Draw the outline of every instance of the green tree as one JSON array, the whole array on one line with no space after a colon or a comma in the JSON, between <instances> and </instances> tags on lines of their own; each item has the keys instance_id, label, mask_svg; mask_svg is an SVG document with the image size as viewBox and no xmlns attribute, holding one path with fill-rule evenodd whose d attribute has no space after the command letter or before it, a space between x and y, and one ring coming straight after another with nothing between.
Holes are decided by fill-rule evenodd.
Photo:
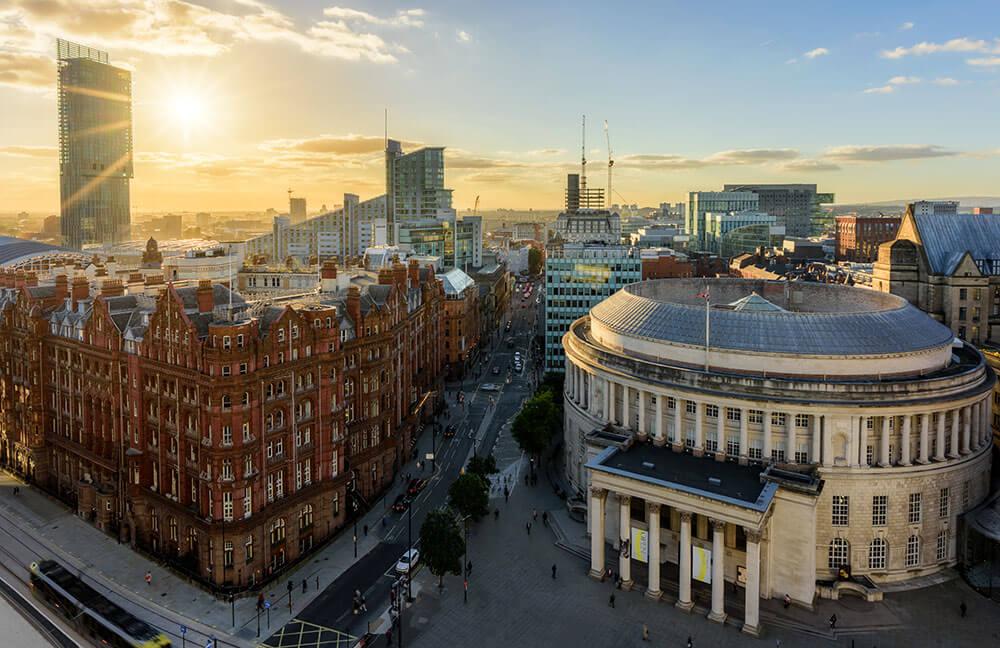
<instances>
[{"instance_id":1,"label":"green tree","mask_svg":"<svg viewBox=\"0 0 1000 648\"><path fill-rule=\"evenodd\" d=\"M515 419L512 425L512 433L522 450L534 456L540 455L548 446L555 432L560 424L560 419L552 392L548 390L542 390L529 399Z\"/></svg>"},{"instance_id":2,"label":"green tree","mask_svg":"<svg viewBox=\"0 0 1000 648\"><path fill-rule=\"evenodd\" d=\"M464 517L468 516L476 520L489 513L489 486L485 478L478 474L466 471L453 482L449 489L449 505Z\"/></svg>"},{"instance_id":3,"label":"green tree","mask_svg":"<svg viewBox=\"0 0 1000 648\"><path fill-rule=\"evenodd\" d=\"M486 479L491 475L499 472L496 463L495 457L491 454L489 455L474 455L467 464L466 471L475 474L479 475Z\"/></svg>"},{"instance_id":4,"label":"green tree","mask_svg":"<svg viewBox=\"0 0 1000 648\"><path fill-rule=\"evenodd\" d=\"M421 527L420 535L422 559L432 574L439 578L439 588L443 588L443 576L447 573L458 575L462 570L462 557L465 552L465 542L461 526L454 512L445 506L428 513Z\"/></svg>"},{"instance_id":5,"label":"green tree","mask_svg":"<svg viewBox=\"0 0 1000 648\"><path fill-rule=\"evenodd\" d=\"M533 246L529 248L528 257L528 266L529 274L536 275L541 274L542 264L542 252L537 248Z\"/></svg>"}]
</instances>

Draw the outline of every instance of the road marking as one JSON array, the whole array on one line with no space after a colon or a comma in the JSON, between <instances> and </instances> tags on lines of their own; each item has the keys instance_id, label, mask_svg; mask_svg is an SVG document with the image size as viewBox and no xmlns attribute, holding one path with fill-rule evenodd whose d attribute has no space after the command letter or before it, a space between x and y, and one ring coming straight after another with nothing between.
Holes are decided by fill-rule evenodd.
<instances>
[{"instance_id":1,"label":"road marking","mask_svg":"<svg viewBox=\"0 0 1000 648\"><path fill-rule=\"evenodd\" d=\"M293 618L278 630L268 641L260 644L261 648L350 648L358 638L335 629Z\"/></svg>"}]
</instances>

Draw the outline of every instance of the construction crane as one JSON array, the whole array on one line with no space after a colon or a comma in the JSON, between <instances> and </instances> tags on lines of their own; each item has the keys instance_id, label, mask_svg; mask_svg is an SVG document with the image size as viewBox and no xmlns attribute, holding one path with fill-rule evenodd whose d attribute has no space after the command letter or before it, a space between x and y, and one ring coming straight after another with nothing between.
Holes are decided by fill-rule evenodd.
<instances>
[{"instance_id":1,"label":"construction crane","mask_svg":"<svg viewBox=\"0 0 1000 648\"><path fill-rule=\"evenodd\" d=\"M293 190L289 187L287 190L289 205L289 214L291 214L291 200L293 192Z\"/></svg>"},{"instance_id":2,"label":"construction crane","mask_svg":"<svg viewBox=\"0 0 1000 648\"><path fill-rule=\"evenodd\" d=\"M607 182L607 192L606 192L608 203L607 207L610 209L610 205L612 200L612 172L614 161L609 132L608 121L604 119L604 132L606 137L606 141L608 153Z\"/></svg>"},{"instance_id":3,"label":"construction crane","mask_svg":"<svg viewBox=\"0 0 1000 648\"><path fill-rule=\"evenodd\" d=\"M480 200L480 196L478 194L475 199L475 201L473 211L473 215L477 215L478 213L478 209Z\"/></svg>"},{"instance_id":4,"label":"construction crane","mask_svg":"<svg viewBox=\"0 0 1000 648\"><path fill-rule=\"evenodd\" d=\"M580 192L582 198L586 193L586 124L586 116L585 113L582 117L582 124L581 169Z\"/></svg>"}]
</instances>

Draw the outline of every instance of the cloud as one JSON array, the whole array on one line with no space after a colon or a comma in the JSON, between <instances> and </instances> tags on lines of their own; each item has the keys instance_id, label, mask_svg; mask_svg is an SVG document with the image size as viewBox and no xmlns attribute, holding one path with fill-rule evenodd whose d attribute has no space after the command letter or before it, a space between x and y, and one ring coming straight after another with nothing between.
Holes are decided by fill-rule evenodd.
<instances>
[{"instance_id":1,"label":"cloud","mask_svg":"<svg viewBox=\"0 0 1000 648\"><path fill-rule=\"evenodd\" d=\"M324 17L300 29L289 16L258 0L233 0L216 9L180 0L90 0L82 3L75 0L7 0L4 10L0 10L0 41L9 49L48 55L53 37L64 37L115 52L140 52L164 56L217 56L244 42L288 44L312 55L352 61L365 61L384 64L397 62L397 55L408 51L402 45L387 42L370 28L421 27L423 10L400 10L387 19L363 12L334 7L327 10Z\"/></svg>"},{"instance_id":2,"label":"cloud","mask_svg":"<svg viewBox=\"0 0 1000 648\"><path fill-rule=\"evenodd\" d=\"M30 90L54 90L56 82L56 69L52 57L28 52L10 52L0 51L0 84Z\"/></svg>"},{"instance_id":3,"label":"cloud","mask_svg":"<svg viewBox=\"0 0 1000 648\"><path fill-rule=\"evenodd\" d=\"M456 30L456 40L461 43L467 43L471 42L472 38L470 34L463 30Z\"/></svg>"},{"instance_id":4,"label":"cloud","mask_svg":"<svg viewBox=\"0 0 1000 648\"><path fill-rule=\"evenodd\" d=\"M823 47L818 47L804 53L802 56L809 59L814 59L821 56L825 56L830 54L830 52L827 48Z\"/></svg>"},{"instance_id":5,"label":"cloud","mask_svg":"<svg viewBox=\"0 0 1000 648\"><path fill-rule=\"evenodd\" d=\"M951 86L958 85L961 83L959 80L949 77L941 77L935 78L932 82L933 84L941 86Z\"/></svg>"},{"instance_id":6,"label":"cloud","mask_svg":"<svg viewBox=\"0 0 1000 648\"><path fill-rule=\"evenodd\" d=\"M889 94L895 92L895 87L891 85L885 85L883 86L874 87L863 90L864 94Z\"/></svg>"},{"instance_id":7,"label":"cloud","mask_svg":"<svg viewBox=\"0 0 1000 648\"><path fill-rule=\"evenodd\" d=\"M706 162L726 165L753 164L774 161L793 159L799 156L799 152L794 149L782 148L784 149L751 149L729 150L716 153L706 158Z\"/></svg>"},{"instance_id":8,"label":"cloud","mask_svg":"<svg viewBox=\"0 0 1000 648\"><path fill-rule=\"evenodd\" d=\"M0 155L4 155L16 157L51 158L57 156L58 148L51 146L5 145L7 146L0 146Z\"/></svg>"},{"instance_id":9,"label":"cloud","mask_svg":"<svg viewBox=\"0 0 1000 648\"><path fill-rule=\"evenodd\" d=\"M966 62L968 65L980 67L991 67L1000 66L1000 56L994 56L992 57L987 57L967 59Z\"/></svg>"},{"instance_id":10,"label":"cloud","mask_svg":"<svg viewBox=\"0 0 1000 648\"><path fill-rule=\"evenodd\" d=\"M718 152L701 159L691 158L670 154L636 154L623 156L616 161L616 167L620 166L649 169L674 169L679 170L698 169L715 166L728 166L755 165L794 159L800 155L796 149L746 149L730 150Z\"/></svg>"},{"instance_id":11,"label":"cloud","mask_svg":"<svg viewBox=\"0 0 1000 648\"><path fill-rule=\"evenodd\" d=\"M899 30L902 31L908 31L912 29L916 25L912 22L908 21L906 21L899 26Z\"/></svg>"},{"instance_id":12,"label":"cloud","mask_svg":"<svg viewBox=\"0 0 1000 648\"><path fill-rule=\"evenodd\" d=\"M908 145L852 145L830 148L825 152L824 157L830 160L849 162L881 162L945 157L956 156L959 152L947 149L937 145L915 144Z\"/></svg>"},{"instance_id":13,"label":"cloud","mask_svg":"<svg viewBox=\"0 0 1000 648\"><path fill-rule=\"evenodd\" d=\"M787 171L800 172L818 172L837 171L841 169L840 165L826 160L814 159L802 159L790 161L782 165L782 168Z\"/></svg>"},{"instance_id":14,"label":"cloud","mask_svg":"<svg viewBox=\"0 0 1000 648\"><path fill-rule=\"evenodd\" d=\"M910 76L894 76L888 80L886 84L879 87L875 87L864 90L864 93L869 94L875 93L878 94L889 94L894 92L898 86L919 84L923 81L920 77Z\"/></svg>"},{"instance_id":15,"label":"cloud","mask_svg":"<svg viewBox=\"0 0 1000 648\"><path fill-rule=\"evenodd\" d=\"M898 59L908 56L920 56L939 53L958 52L964 53L975 52L997 52L997 44L993 44L981 39L972 39L965 37L961 37L949 40L943 43L921 42L909 47L897 47L891 50L883 50L880 54L883 58Z\"/></svg>"},{"instance_id":16,"label":"cloud","mask_svg":"<svg viewBox=\"0 0 1000 648\"><path fill-rule=\"evenodd\" d=\"M365 155L384 152L385 143L383 136L350 135L329 135L325 134L309 138L268 140L262 143L260 147L268 151L283 153L325 154L346 156L355 155ZM421 143L404 141L400 143L406 149L419 147Z\"/></svg>"},{"instance_id":17,"label":"cloud","mask_svg":"<svg viewBox=\"0 0 1000 648\"><path fill-rule=\"evenodd\" d=\"M382 18L363 11L340 7L331 7L323 10L324 16L341 20L353 22L362 22L367 24L397 27L407 27L420 28L424 26L423 19L426 13L423 9L416 9L398 10L395 15L389 18Z\"/></svg>"}]
</instances>

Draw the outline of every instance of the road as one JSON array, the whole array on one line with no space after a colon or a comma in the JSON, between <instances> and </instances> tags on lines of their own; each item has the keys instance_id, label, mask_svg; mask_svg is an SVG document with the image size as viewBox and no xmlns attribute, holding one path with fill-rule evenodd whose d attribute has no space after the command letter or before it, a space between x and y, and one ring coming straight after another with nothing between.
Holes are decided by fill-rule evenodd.
<instances>
[{"instance_id":1,"label":"road","mask_svg":"<svg viewBox=\"0 0 1000 648\"><path fill-rule=\"evenodd\" d=\"M478 363L471 368L464 380L449 384L446 390L447 411L439 421L442 431L448 425L456 425L457 433L453 439L433 438L434 425L427 425L418 445L417 456L424 465L419 470L414 461L400 469L401 473L428 478L427 487L414 499L407 513L398 514L387 508L405 485L401 479L385 496L382 519L367 531L380 537L380 543L337 579L291 621L268 638L264 644L276 648L326 648L339 645L336 631L358 637L369 631L384 632L384 613L389 605L389 593L395 578L394 565L411 541L418 547L419 529L428 512L445 504L449 487L474 452L491 452L496 444L500 430L520 409L523 402L533 391L541 359L529 350L543 320L544 297L537 283L529 299L523 300L520 293L513 295L510 313L511 331L493 336L493 347L485 347ZM352 601L355 590L363 592L368 612L354 615ZM521 373L513 370L515 353L520 353L524 363ZM433 450L437 451L434 471L423 458ZM482 386L491 384L496 386L496 391ZM513 340L513 347L507 346L507 338ZM493 367L499 368L499 375L493 374ZM501 467L512 462L500 460ZM459 402L459 394L464 394L464 402Z\"/></svg>"}]
</instances>

